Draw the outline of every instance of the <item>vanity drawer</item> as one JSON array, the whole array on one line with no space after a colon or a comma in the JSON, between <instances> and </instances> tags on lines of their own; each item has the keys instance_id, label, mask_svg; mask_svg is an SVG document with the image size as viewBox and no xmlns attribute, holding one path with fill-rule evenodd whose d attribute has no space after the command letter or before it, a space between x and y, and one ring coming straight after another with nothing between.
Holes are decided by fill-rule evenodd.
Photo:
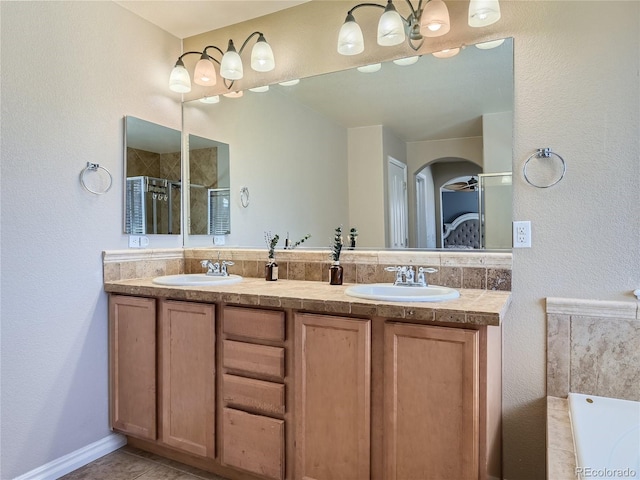
<instances>
[{"instance_id":1,"label":"vanity drawer","mask_svg":"<svg viewBox=\"0 0 640 480\"><path fill-rule=\"evenodd\" d=\"M265 376L280 380L284 380L285 372L284 348L252 344L228 340L223 341L223 366L229 370L243 372L260 376Z\"/></svg>"},{"instance_id":2,"label":"vanity drawer","mask_svg":"<svg viewBox=\"0 0 640 480\"><path fill-rule=\"evenodd\" d=\"M271 478L280 480L284 478L284 447L285 437L284 420L280 420L244 412L228 408L223 408L223 440L222 463L228 465Z\"/></svg>"},{"instance_id":3,"label":"vanity drawer","mask_svg":"<svg viewBox=\"0 0 640 480\"><path fill-rule=\"evenodd\" d=\"M225 307L223 317L223 332L227 335L254 339L258 340L277 341L285 341L285 317L284 312L245 308L229 307Z\"/></svg>"},{"instance_id":4,"label":"vanity drawer","mask_svg":"<svg viewBox=\"0 0 640 480\"><path fill-rule=\"evenodd\" d=\"M223 374L223 400L226 406L247 409L270 415L283 415L285 412L285 385L271 382L241 377L235 375Z\"/></svg>"}]
</instances>

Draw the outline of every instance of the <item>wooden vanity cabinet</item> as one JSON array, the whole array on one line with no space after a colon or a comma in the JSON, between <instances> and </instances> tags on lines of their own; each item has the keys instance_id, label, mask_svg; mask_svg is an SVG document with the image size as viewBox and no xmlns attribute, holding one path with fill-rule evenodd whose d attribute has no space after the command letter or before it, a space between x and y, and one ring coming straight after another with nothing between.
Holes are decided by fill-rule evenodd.
<instances>
[{"instance_id":1,"label":"wooden vanity cabinet","mask_svg":"<svg viewBox=\"0 0 640 480\"><path fill-rule=\"evenodd\" d=\"M370 479L371 351L371 321L333 316L302 313L296 313L295 317L296 423L295 478L308 480L357 479Z\"/></svg>"},{"instance_id":2,"label":"wooden vanity cabinet","mask_svg":"<svg viewBox=\"0 0 640 480\"><path fill-rule=\"evenodd\" d=\"M286 398L287 371L286 366L286 324L284 311L225 306L222 310L222 364L224 372L222 376L221 431L222 440L220 458L223 465L236 468L271 479L280 480L285 479L286 465L285 459L286 437L285 425L287 413Z\"/></svg>"},{"instance_id":3,"label":"wooden vanity cabinet","mask_svg":"<svg viewBox=\"0 0 640 480\"><path fill-rule=\"evenodd\" d=\"M478 479L479 419L479 332L474 330L394 323L386 323L384 333L384 480L427 479L441 480Z\"/></svg>"},{"instance_id":4,"label":"wooden vanity cabinet","mask_svg":"<svg viewBox=\"0 0 640 480\"><path fill-rule=\"evenodd\" d=\"M301 480L330 480L340 478L355 480L466 480L500 478L500 396L501 356L499 327L460 328L395 322L382 318L362 319L302 313L295 313L296 423L295 478Z\"/></svg>"},{"instance_id":5,"label":"wooden vanity cabinet","mask_svg":"<svg viewBox=\"0 0 640 480\"><path fill-rule=\"evenodd\" d=\"M160 441L164 444L185 452L202 457L215 458L215 324L214 305L176 301L162 300L159 321L160 348L158 354L160 393L159 400L159 411L161 416Z\"/></svg>"},{"instance_id":6,"label":"wooden vanity cabinet","mask_svg":"<svg viewBox=\"0 0 640 480\"><path fill-rule=\"evenodd\" d=\"M120 295L109 295L109 332L110 402L110 422L113 429L124 434L148 440L155 440L157 436L156 407L156 301L152 298L133 297Z\"/></svg>"}]
</instances>

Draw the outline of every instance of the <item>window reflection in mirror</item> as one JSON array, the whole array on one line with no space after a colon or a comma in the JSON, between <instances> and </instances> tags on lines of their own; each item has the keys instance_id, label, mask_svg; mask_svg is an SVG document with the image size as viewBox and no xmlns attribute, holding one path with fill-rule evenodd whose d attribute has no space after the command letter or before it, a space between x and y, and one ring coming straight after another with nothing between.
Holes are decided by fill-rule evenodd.
<instances>
[{"instance_id":1,"label":"window reflection in mirror","mask_svg":"<svg viewBox=\"0 0 640 480\"><path fill-rule=\"evenodd\" d=\"M134 117L125 116L125 193L124 234L180 234L181 212L181 132L176 130Z\"/></svg>"},{"instance_id":2,"label":"window reflection in mirror","mask_svg":"<svg viewBox=\"0 0 640 480\"><path fill-rule=\"evenodd\" d=\"M358 228L358 248L390 248L392 222L387 165L390 157L407 165L408 248L441 248L445 226L440 213L440 186L454 178L482 174L511 172L512 159L513 89L513 39L489 50L468 46L455 57L443 59L423 54L418 62L404 66L387 61L377 73L364 73L351 69L303 79L295 86L270 85L267 92L245 91L242 98L220 98L218 103L205 105L197 100L183 104L185 130L227 142L233 154L234 170L230 182L232 193L244 185L250 187L253 203L244 210L236 200L230 203L235 228L227 240L229 245L244 247L261 247L265 230L297 238L310 232L311 237L304 247L325 248L336 225ZM511 219L511 198L501 195L499 216L509 229ZM494 215L489 199L483 214L476 212L480 220ZM200 246L193 237L185 236L185 246ZM449 177L436 181L441 169L444 164ZM501 243L484 248L503 248ZM457 243L450 248L466 247Z\"/></svg>"},{"instance_id":3,"label":"window reflection in mirror","mask_svg":"<svg viewBox=\"0 0 640 480\"><path fill-rule=\"evenodd\" d=\"M230 205L229 160L229 145L195 135L189 134L188 138L189 154L188 158L190 190L189 231L190 235L227 235L231 233L230 224L231 209Z\"/></svg>"}]
</instances>

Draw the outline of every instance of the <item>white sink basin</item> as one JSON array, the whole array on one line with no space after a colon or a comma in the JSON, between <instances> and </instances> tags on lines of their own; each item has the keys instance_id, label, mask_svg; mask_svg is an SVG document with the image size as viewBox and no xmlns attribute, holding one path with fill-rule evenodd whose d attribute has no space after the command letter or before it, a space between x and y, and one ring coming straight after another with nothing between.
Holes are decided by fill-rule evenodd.
<instances>
[{"instance_id":1,"label":"white sink basin","mask_svg":"<svg viewBox=\"0 0 640 480\"><path fill-rule=\"evenodd\" d=\"M459 298L459 293L457 290L447 287L432 285L425 287L415 286L397 286L390 284L376 283L378 284L361 284L348 287L345 291L347 295L359 298L384 301L409 302L434 302L454 299Z\"/></svg>"},{"instance_id":2,"label":"white sink basin","mask_svg":"<svg viewBox=\"0 0 640 480\"><path fill-rule=\"evenodd\" d=\"M222 285L227 285L237 283L242 281L242 276L231 274L227 276L213 276L202 273L200 274L183 274L162 276L154 278L152 282L159 285L172 286L199 286Z\"/></svg>"}]
</instances>

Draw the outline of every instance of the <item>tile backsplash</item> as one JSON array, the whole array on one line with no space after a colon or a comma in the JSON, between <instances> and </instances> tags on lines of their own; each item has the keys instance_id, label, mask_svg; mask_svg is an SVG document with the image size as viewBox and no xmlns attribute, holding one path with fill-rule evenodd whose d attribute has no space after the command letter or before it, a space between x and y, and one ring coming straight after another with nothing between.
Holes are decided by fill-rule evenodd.
<instances>
[{"instance_id":1,"label":"tile backsplash","mask_svg":"<svg viewBox=\"0 0 640 480\"><path fill-rule=\"evenodd\" d=\"M640 302L631 301L627 302L601 301L548 298L547 303L547 396L565 397L571 392L640 401L640 317Z\"/></svg>"},{"instance_id":2,"label":"tile backsplash","mask_svg":"<svg viewBox=\"0 0 640 480\"><path fill-rule=\"evenodd\" d=\"M344 283L393 283L395 274L384 270L387 266L408 265L431 267L438 269L436 273L427 275L429 283L457 288L481 289L511 291L511 253L479 252L404 251L346 251L341 256L341 264L344 268ZM234 265L228 268L229 272L248 277L263 277L266 258L266 249L232 249L187 248L183 249L162 249L109 251L103 252L104 282L124 279L141 278L181 273L195 273L204 272L199 262L204 259L217 259L219 250L221 260L233 261ZM331 263L327 251L295 249L276 252L280 279L319 281L329 281L329 267Z\"/></svg>"}]
</instances>

